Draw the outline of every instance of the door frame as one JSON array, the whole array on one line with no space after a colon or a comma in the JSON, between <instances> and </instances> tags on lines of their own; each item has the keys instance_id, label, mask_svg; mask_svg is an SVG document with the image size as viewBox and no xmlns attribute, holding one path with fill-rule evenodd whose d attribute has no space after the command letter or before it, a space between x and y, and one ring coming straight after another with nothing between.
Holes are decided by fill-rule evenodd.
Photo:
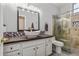
<instances>
[{"instance_id":1,"label":"door frame","mask_svg":"<svg viewBox=\"0 0 79 59\"><path fill-rule=\"evenodd\" d=\"M4 4L0 3L0 23L1 21L0 26L1 30L0 31L0 36L1 40L0 38L1 41L3 37L3 5ZM3 56L3 42L0 42L0 56Z\"/></svg>"}]
</instances>

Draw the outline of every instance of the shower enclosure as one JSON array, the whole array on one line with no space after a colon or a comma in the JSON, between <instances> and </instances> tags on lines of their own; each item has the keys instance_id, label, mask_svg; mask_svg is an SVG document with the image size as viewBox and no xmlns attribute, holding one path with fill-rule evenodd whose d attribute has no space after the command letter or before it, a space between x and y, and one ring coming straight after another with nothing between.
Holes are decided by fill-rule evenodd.
<instances>
[{"instance_id":1,"label":"shower enclosure","mask_svg":"<svg viewBox=\"0 0 79 59\"><path fill-rule=\"evenodd\" d=\"M79 55L79 12L75 13L72 13L72 11L69 12L64 14L59 17L57 16L53 16L54 22L54 34L57 40L62 41L64 44L63 50L68 51L66 52L77 53L75 54Z\"/></svg>"},{"instance_id":2,"label":"shower enclosure","mask_svg":"<svg viewBox=\"0 0 79 59\"><path fill-rule=\"evenodd\" d=\"M64 42L64 46L63 49L69 52L70 52L71 46L71 40L70 35L71 37L70 33L71 25L71 14L70 13L66 13L66 14L59 16L61 17L55 16L53 16L54 20L54 35L55 35L57 40Z\"/></svg>"}]
</instances>

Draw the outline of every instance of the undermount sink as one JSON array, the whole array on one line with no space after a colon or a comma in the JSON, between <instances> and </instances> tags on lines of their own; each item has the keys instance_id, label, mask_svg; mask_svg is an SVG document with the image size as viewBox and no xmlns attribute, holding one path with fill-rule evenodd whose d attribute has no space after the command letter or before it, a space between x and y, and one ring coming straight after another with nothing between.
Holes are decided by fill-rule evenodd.
<instances>
[{"instance_id":1,"label":"undermount sink","mask_svg":"<svg viewBox=\"0 0 79 59\"><path fill-rule=\"evenodd\" d=\"M41 31L34 31L28 32L30 31L24 31L24 32L28 39L29 38L34 38L38 36L40 32Z\"/></svg>"}]
</instances>

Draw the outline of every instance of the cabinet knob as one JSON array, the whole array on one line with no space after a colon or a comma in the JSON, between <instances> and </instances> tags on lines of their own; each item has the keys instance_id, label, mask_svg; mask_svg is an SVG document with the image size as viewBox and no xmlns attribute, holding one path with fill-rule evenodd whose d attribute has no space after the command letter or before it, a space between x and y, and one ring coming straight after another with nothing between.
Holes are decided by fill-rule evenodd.
<instances>
[{"instance_id":1,"label":"cabinet knob","mask_svg":"<svg viewBox=\"0 0 79 59\"><path fill-rule=\"evenodd\" d=\"M14 48L11 47L10 49L12 50Z\"/></svg>"},{"instance_id":2,"label":"cabinet knob","mask_svg":"<svg viewBox=\"0 0 79 59\"><path fill-rule=\"evenodd\" d=\"M18 54L19 55L20 55L19 51Z\"/></svg>"},{"instance_id":3,"label":"cabinet knob","mask_svg":"<svg viewBox=\"0 0 79 59\"><path fill-rule=\"evenodd\" d=\"M37 49L39 48L38 46Z\"/></svg>"},{"instance_id":4,"label":"cabinet knob","mask_svg":"<svg viewBox=\"0 0 79 59\"><path fill-rule=\"evenodd\" d=\"M32 49L35 50L35 48Z\"/></svg>"},{"instance_id":5,"label":"cabinet knob","mask_svg":"<svg viewBox=\"0 0 79 59\"><path fill-rule=\"evenodd\" d=\"M45 45L48 46L48 44Z\"/></svg>"},{"instance_id":6,"label":"cabinet knob","mask_svg":"<svg viewBox=\"0 0 79 59\"><path fill-rule=\"evenodd\" d=\"M50 39L49 41L51 41Z\"/></svg>"},{"instance_id":7,"label":"cabinet knob","mask_svg":"<svg viewBox=\"0 0 79 59\"><path fill-rule=\"evenodd\" d=\"M6 24L3 24L4 27L6 27Z\"/></svg>"}]
</instances>

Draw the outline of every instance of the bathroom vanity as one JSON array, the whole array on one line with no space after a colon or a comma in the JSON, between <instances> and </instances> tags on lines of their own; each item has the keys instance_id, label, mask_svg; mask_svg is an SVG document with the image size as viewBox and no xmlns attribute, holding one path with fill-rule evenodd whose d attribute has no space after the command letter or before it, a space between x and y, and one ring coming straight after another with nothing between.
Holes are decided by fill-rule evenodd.
<instances>
[{"instance_id":1,"label":"bathroom vanity","mask_svg":"<svg viewBox=\"0 0 79 59\"><path fill-rule=\"evenodd\" d=\"M3 55L6 56L41 56L50 55L52 52L52 40L51 40L53 36L51 35L45 35L35 36L37 37L33 36L33 34L32 32L30 36L31 36L33 37L29 37L28 34L26 35L23 34L22 36L22 31L23 32L26 31L30 32L35 31L39 31L40 29L40 18L39 14L40 16L39 12L38 12L31 10L30 10L25 7L24 8L21 6L14 4L9 4L5 3L7 4L3 5L3 16L4 20L3 24L4 28L4 39L5 37L5 32L9 32L9 34L7 38L8 40L4 42L3 47ZM14 34L14 33L18 33L19 34ZM41 31L43 30L44 32L43 28ZM20 31L21 33L19 33ZM28 36L28 38L26 37Z\"/></svg>"},{"instance_id":2,"label":"bathroom vanity","mask_svg":"<svg viewBox=\"0 0 79 59\"><path fill-rule=\"evenodd\" d=\"M43 36L42 36L34 38L27 38L23 37L13 38L9 38L9 40L5 42L4 45L3 51L4 49L3 55L6 56L43 56L47 55L45 56L53 54L52 53L52 40L51 40L53 36L49 35L45 35ZM14 40L12 41L8 41L10 40Z\"/></svg>"}]
</instances>

